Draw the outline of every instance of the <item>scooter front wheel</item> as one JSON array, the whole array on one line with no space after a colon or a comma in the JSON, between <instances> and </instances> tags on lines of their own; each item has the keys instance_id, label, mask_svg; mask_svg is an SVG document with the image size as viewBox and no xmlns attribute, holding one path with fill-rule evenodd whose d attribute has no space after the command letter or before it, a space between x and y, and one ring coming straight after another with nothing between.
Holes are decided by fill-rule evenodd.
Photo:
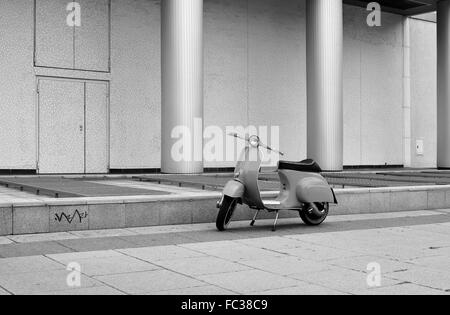
<instances>
[{"instance_id":1,"label":"scooter front wheel","mask_svg":"<svg viewBox=\"0 0 450 315\"><path fill-rule=\"evenodd\" d=\"M227 196L225 196L225 197L220 208L216 224L218 230L221 231L225 231L228 227L231 221L233 215L237 206L238 200Z\"/></svg>"},{"instance_id":2,"label":"scooter front wheel","mask_svg":"<svg viewBox=\"0 0 450 315\"><path fill-rule=\"evenodd\" d=\"M301 212L300 211L300 216L304 223L309 226L317 226L323 223L326 219L329 213L329 203L315 203L313 204L305 205L305 206ZM320 210L318 211L322 214L318 215L312 208L314 206L318 208L314 210Z\"/></svg>"}]
</instances>

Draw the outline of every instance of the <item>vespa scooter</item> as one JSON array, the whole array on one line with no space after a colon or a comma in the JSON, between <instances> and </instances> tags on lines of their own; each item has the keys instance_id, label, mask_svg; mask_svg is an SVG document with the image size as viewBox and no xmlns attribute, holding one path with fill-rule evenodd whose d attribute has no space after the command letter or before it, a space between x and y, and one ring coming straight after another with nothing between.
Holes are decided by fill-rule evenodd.
<instances>
[{"instance_id":1,"label":"vespa scooter","mask_svg":"<svg viewBox=\"0 0 450 315\"><path fill-rule=\"evenodd\" d=\"M222 198L217 204L219 211L216 224L219 231L227 230L238 204L243 204L256 211L250 226L254 225L260 212L264 210L271 213L275 212L276 216L273 226L273 231L276 231L280 210L297 211L305 224L311 226L317 226L323 223L329 214L330 203L338 204L334 191L322 175L320 166L314 160L306 160L299 162L279 161L278 166L278 173L281 183L281 190L277 198L273 200L262 200L258 183L262 160L260 148L277 153L283 157L283 153L273 149L261 142L259 136L242 137L237 134L230 134L230 136L246 141L246 146L238 162L235 172L234 179L228 182L224 189Z\"/></svg>"}]
</instances>

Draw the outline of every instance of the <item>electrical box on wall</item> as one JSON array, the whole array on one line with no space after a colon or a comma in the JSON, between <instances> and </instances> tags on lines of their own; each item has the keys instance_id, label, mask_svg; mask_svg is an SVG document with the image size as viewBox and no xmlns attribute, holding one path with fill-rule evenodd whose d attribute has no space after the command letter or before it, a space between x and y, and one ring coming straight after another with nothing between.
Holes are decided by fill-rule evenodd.
<instances>
[{"instance_id":1,"label":"electrical box on wall","mask_svg":"<svg viewBox=\"0 0 450 315\"><path fill-rule=\"evenodd\" d=\"M424 140L422 139L418 139L420 140L416 140L416 154L419 156L423 156L424 154Z\"/></svg>"}]
</instances>

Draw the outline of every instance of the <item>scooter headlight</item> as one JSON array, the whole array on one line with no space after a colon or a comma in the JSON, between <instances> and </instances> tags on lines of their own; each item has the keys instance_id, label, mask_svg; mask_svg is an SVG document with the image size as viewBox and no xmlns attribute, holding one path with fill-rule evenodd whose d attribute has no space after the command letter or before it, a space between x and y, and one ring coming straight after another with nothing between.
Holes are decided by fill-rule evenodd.
<instances>
[{"instance_id":1,"label":"scooter headlight","mask_svg":"<svg viewBox=\"0 0 450 315\"><path fill-rule=\"evenodd\" d=\"M260 142L260 141L259 137L255 136L251 136L253 137L250 137L249 142L251 146L257 148L259 146Z\"/></svg>"}]
</instances>

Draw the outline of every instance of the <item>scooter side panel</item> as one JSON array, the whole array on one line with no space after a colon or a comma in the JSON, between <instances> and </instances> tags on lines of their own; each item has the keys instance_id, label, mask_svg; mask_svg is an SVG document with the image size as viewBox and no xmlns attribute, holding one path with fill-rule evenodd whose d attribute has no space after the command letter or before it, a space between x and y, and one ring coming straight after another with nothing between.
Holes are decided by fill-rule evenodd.
<instances>
[{"instance_id":1,"label":"scooter side panel","mask_svg":"<svg viewBox=\"0 0 450 315\"><path fill-rule=\"evenodd\" d=\"M223 193L226 197L227 196L234 198L238 198L242 199L244 197L245 189L244 185L240 182L236 180L231 180L233 181L229 181L225 187Z\"/></svg>"},{"instance_id":2,"label":"scooter side panel","mask_svg":"<svg viewBox=\"0 0 450 315\"><path fill-rule=\"evenodd\" d=\"M326 181L316 177L311 177L302 179L297 185L296 193L298 200L304 203L325 202L331 203L335 203L336 200L332 190Z\"/></svg>"}]
</instances>

